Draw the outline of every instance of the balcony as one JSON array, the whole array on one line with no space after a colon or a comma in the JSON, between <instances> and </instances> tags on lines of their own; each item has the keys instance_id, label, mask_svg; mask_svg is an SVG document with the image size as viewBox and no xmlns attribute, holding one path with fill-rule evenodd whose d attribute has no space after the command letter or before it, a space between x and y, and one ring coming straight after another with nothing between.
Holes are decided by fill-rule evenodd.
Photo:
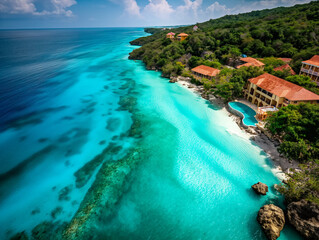
<instances>
[{"instance_id":1,"label":"balcony","mask_svg":"<svg viewBox=\"0 0 319 240\"><path fill-rule=\"evenodd\" d=\"M301 68L301 71L307 73L309 72L309 70L304 68Z\"/></svg>"},{"instance_id":2,"label":"balcony","mask_svg":"<svg viewBox=\"0 0 319 240\"><path fill-rule=\"evenodd\" d=\"M319 76L319 72L307 69L303 68L301 68L301 72L304 72L310 74L310 75Z\"/></svg>"}]
</instances>

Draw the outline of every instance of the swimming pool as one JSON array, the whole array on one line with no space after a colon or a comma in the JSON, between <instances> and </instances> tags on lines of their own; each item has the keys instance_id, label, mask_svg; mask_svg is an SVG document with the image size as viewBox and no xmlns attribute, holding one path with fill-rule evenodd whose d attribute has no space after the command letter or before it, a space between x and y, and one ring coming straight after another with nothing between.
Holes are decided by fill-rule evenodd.
<instances>
[{"instance_id":1,"label":"swimming pool","mask_svg":"<svg viewBox=\"0 0 319 240\"><path fill-rule=\"evenodd\" d=\"M246 105L242 103L238 102L230 102L228 103L230 107L243 115L243 120L242 118L243 124L245 124L247 126L255 126L258 122L255 117L256 113L253 109Z\"/></svg>"}]
</instances>

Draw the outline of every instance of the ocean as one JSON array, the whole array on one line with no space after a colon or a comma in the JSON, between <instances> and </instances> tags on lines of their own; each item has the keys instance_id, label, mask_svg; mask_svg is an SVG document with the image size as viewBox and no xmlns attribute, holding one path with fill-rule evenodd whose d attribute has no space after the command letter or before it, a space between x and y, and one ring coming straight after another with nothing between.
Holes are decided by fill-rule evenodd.
<instances>
[{"instance_id":1,"label":"ocean","mask_svg":"<svg viewBox=\"0 0 319 240\"><path fill-rule=\"evenodd\" d=\"M147 35L142 28L102 28L96 29L0 30L0 226L0 239L8 239L21 232L36 239L52 237L58 239L161 239L266 239L256 219L259 208L265 204L273 203L283 207L283 197L274 190L273 185L280 182L268 157L258 146L254 145L230 117L226 110L213 105L179 84L171 84L156 71L147 71L142 61L128 60L128 54L137 47L129 44L131 40ZM267 196L257 196L250 186L259 181L266 183L271 188ZM279 239L301 239L297 233L287 224Z\"/></svg>"}]
</instances>

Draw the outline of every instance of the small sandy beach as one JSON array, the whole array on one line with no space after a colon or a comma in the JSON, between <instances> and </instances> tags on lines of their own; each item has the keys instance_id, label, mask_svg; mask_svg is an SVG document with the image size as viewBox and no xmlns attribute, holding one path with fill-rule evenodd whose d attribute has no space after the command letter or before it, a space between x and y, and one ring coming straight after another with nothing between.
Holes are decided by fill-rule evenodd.
<instances>
[{"instance_id":1,"label":"small sandy beach","mask_svg":"<svg viewBox=\"0 0 319 240\"><path fill-rule=\"evenodd\" d=\"M242 131L247 135L248 139L261 148L269 157L272 161L274 166L273 173L280 179L285 179L285 173L289 172L289 168L298 168L298 162L289 160L283 156L278 152L277 147L279 146L279 142L275 140L270 139L263 133L258 129L257 130L250 128L247 130L240 126L241 118L229 112L228 116L234 120ZM186 80L180 80L176 83L203 97L204 87L193 84ZM209 96L205 96L205 99L211 102L212 104L217 105L223 109L227 109L225 104L222 100L215 97L214 95L210 94Z\"/></svg>"}]
</instances>

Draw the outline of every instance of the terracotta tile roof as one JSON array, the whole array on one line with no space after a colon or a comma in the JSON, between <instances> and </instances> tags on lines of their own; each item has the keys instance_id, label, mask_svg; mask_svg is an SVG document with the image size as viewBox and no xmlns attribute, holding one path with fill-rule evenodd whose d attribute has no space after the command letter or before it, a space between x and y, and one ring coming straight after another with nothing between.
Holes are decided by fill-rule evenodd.
<instances>
[{"instance_id":1,"label":"terracotta tile roof","mask_svg":"<svg viewBox=\"0 0 319 240\"><path fill-rule=\"evenodd\" d=\"M292 68L287 64L284 65L276 68L275 67L274 71L282 71L286 69L289 69L291 74L293 75L297 75L296 74Z\"/></svg>"},{"instance_id":2,"label":"terracotta tile roof","mask_svg":"<svg viewBox=\"0 0 319 240\"><path fill-rule=\"evenodd\" d=\"M307 63L312 65L319 66L319 55L315 55L310 59L311 60L303 61L303 63Z\"/></svg>"},{"instance_id":3,"label":"terracotta tile roof","mask_svg":"<svg viewBox=\"0 0 319 240\"><path fill-rule=\"evenodd\" d=\"M168 33L167 34L167 35L171 35L174 36L176 34L172 32Z\"/></svg>"},{"instance_id":4,"label":"terracotta tile roof","mask_svg":"<svg viewBox=\"0 0 319 240\"><path fill-rule=\"evenodd\" d=\"M254 65L250 63L247 63L237 66L238 69L245 66L247 67L251 66L255 66Z\"/></svg>"},{"instance_id":5,"label":"terracotta tile roof","mask_svg":"<svg viewBox=\"0 0 319 240\"><path fill-rule=\"evenodd\" d=\"M290 58L277 58L288 64L289 63L293 60Z\"/></svg>"},{"instance_id":6,"label":"terracotta tile roof","mask_svg":"<svg viewBox=\"0 0 319 240\"><path fill-rule=\"evenodd\" d=\"M265 64L261 62L254 58L248 57L244 58L240 58L241 62L242 61L247 63L237 66L237 68L240 68L244 66L253 66L260 67L265 65Z\"/></svg>"},{"instance_id":7,"label":"terracotta tile roof","mask_svg":"<svg viewBox=\"0 0 319 240\"><path fill-rule=\"evenodd\" d=\"M191 71L202 74L203 75L212 77L217 75L218 73L219 75L220 70L213 68L203 65L201 65L196 67L192 69L191 70Z\"/></svg>"},{"instance_id":8,"label":"terracotta tile roof","mask_svg":"<svg viewBox=\"0 0 319 240\"><path fill-rule=\"evenodd\" d=\"M187 38L188 34L184 33L180 33L180 34L177 35L180 36L186 36Z\"/></svg>"},{"instance_id":9,"label":"terracotta tile roof","mask_svg":"<svg viewBox=\"0 0 319 240\"><path fill-rule=\"evenodd\" d=\"M255 78L249 79L250 82L271 93L279 97L283 97L289 100L296 101L310 101L315 100L319 101L319 95L316 94L307 90L302 87L272 75L267 73L265 73Z\"/></svg>"}]
</instances>

